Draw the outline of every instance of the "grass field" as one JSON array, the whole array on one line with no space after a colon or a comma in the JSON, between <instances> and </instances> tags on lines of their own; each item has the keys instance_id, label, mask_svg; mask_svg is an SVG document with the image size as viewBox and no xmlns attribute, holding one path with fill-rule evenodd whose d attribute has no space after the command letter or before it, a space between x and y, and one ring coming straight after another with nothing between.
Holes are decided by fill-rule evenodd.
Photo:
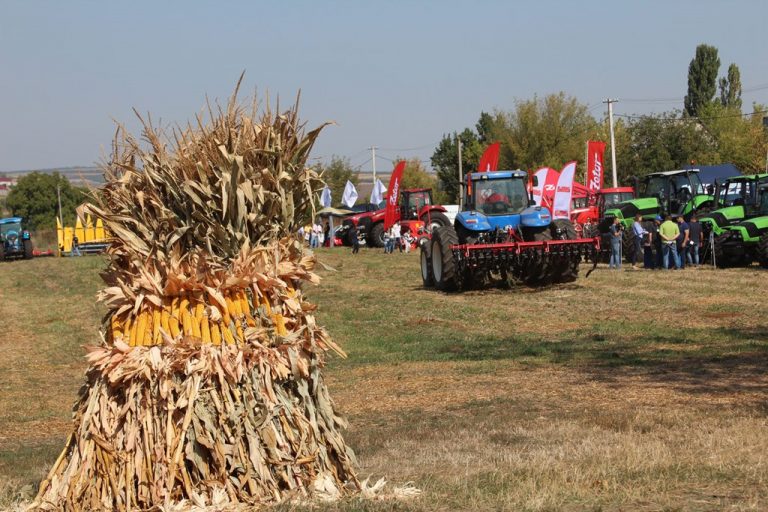
<instances>
[{"instance_id":1,"label":"grass field","mask_svg":"<svg viewBox=\"0 0 768 512\"><path fill-rule=\"evenodd\" d=\"M421 289L417 256L364 251L355 258L347 250L319 251L320 259L334 270L320 270L324 280L310 295L320 305L319 320L348 352L348 359L331 358L326 373L335 402L351 423L346 437L358 454L361 476L385 477L396 485L411 481L424 493L410 501L363 502L353 500L322 508L332 510L768 510L768 320L766 316L767 272L756 269L610 272L603 268L572 284L544 289L493 290L449 295ZM85 367L81 345L93 343L102 311L93 303L103 261L97 258L48 259L0 264L0 508L28 498L62 448L70 426L70 413Z\"/></svg>"}]
</instances>

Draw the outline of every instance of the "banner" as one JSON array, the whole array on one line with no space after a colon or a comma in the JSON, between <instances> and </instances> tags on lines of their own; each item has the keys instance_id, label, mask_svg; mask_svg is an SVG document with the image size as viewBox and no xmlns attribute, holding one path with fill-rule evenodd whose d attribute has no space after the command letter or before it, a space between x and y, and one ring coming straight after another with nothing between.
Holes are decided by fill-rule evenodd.
<instances>
[{"instance_id":1,"label":"banner","mask_svg":"<svg viewBox=\"0 0 768 512\"><path fill-rule=\"evenodd\" d=\"M573 184L576 167L576 161L567 163L561 172L557 184L553 204L552 219L570 219L571 204L573 189Z\"/></svg>"},{"instance_id":2,"label":"banner","mask_svg":"<svg viewBox=\"0 0 768 512\"><path fill-rule=\"evenodd\" d=\"M358 193L354 185L351 181L347 180L343 194L342 203L349 208L353 207L358 197Z\"/></svg>"},{"instance_id":3,"label":"banner","mask_svg":"<svg viewBox=\"0 0 768 512\"><path fill-rule=\"evenodd\" d=\"M397 213L401 179L406 163L405 161L399 161L396 165L392 173L388 189L387 200L385 212L384 229L387 230L394 224L397 218Z\"/></svg>"},{"instance_id":4,"label":"banner","mask_svg":"<svg viewBox=\"0 0 768 512\"><path fill-rule=\"evenodd\" d=\"M597 141L588 141L587 175L585 180L587 187L590 192L596 192L603 188L604 176L604 153L606 146L605 142Z\"/></svg>"},{"instance_id":5,"label":"banner","mask_svg":"<svg viewBox=\"0 0 768 512\"><path fill-rule=\"evenodd\" d=\"M559 174L555 169L544 167L546 168L541 168L534 173L538 181L538 186L532 189L533 198L537 206L544 206L551 209Z\"/></svg>"},{"instance_id":6,"label":"banner","mask_svg":"<svg viewBox=\"0 0 768 512\"><path fill-rule=\"evenodd\" d=\"M496 171L498 166L500 143L496 142L487 147L480 159L478 167L478 172Z\"/></svg>"},{"instance_id":7,"label":"banner","mask_svg":"<svg viewBox=\"0 0 768 512\"><path fill-rule=\"evenodd\" d=\"M332 203L331 195L331 191L327 185L322 190L320 202L322 207L331 207L331 201Z\"/></svg>"},{"instance_id":8,"label":"banner","mask_svg":"<svg viewBox=\"0 0 768 512\"><path fill-rule=\"evenodd\" d=\"M384 186L380 179L377 179L372 189L370 199L370 203L377 205L384 200L384 195L387 190Z\"/></svg>"}]
</instances>

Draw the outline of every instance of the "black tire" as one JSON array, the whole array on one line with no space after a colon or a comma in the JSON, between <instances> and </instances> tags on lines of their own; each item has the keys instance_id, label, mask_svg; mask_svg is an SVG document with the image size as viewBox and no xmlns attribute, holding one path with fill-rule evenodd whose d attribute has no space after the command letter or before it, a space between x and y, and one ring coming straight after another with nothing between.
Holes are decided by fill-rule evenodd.
<instances>
[{"instance_id":1,"label":"black tire","mask_svg":"<svg viewBox=\"0 0 768 512\"><path fill-rule=\"evenodd\" d=\"M458 243L458 238L456 233L452 226L443 226L435 229L432 233L431 248L432 270L435 287L442 291L455 291L458 287L458 279L457 270L452 251L450 246Z\"/></svg>"},{"instance_id":2,"label":"black tire","mask_svg":"<svg viewBox=\"0 0 768 512\"><path fill-rule=\"evenodd\" d=\"M32 259L34 255L33 252L34 249L33 244L31 240L23 240L24 258L25 259Z\"/></svg>"},{"instance_id":3,"label":"black tire","mask_svg":"<svg viewBox=\"0 0 768 512\"><path fill-rule=\"evenodd\" d=\"M635 252L635 240L636 236L633 229L631 227L628 229L624 228L622 235L622 251L625 262L631 263Z\"/></svg>"},{"instance_id":4,"label":"black tire","mask_svg":"<svg viewBox=\"0 0 768 512\"><path fill-rule=\"evenodd\" d=\"M520 278L529 286L544 285L548 284L551 276L550 271L550 264L545 260L530 266ZM542 228L528 228L523 231L525 241L548 241L552 240L551 227L547 226Z\"/></svg>"},{"instance_id":5,"label":"black tire","mask_svg":"<svg viewBox=\"0 0 768 512\"><path fill-rule=\"evenodd\" d=\"M433 230L438 227L443 227L451 225L450 221L447 216L442 213L443 212L435 211L429 213L422 216L420 220L424 222L426 227L427 232L431 232Z\"/></svg>"},{"instance_id":6,"label":"black tire","mask_svg":"<svg viewBox=\"0 0 768 512\"><path fill-rule=\"evenodd\" d=\"M4 247L4 242L0 241L0 261L3 261L4 259L5 248Z\"/></svg>"},{"instance_id":7,"label":"black tire","mask_svg":"<svg viewBox=\"0 0 768 512\"><path fill-rule=\"evenodd\" d=\"M384 247L384 227L383 222L378 222L371 227L369 234L366 239L367 245L370 247L377 247L379 248Z\"/></svg>"},{"instance_id":8,"label":"black tire","mask_svg":"<svg viewBox=\"0 0 768 512\"><path fill-rule=\"evenodd\" d=\"M718 268L726 268L743 267L749 265L749 258L745 255L728 255L724 250L724 245L730 240L731 234L727 232L716 237L714 242L715 246L714 251L715 263Z\"/></svg>"},{"instance_id":9,"label":"black tire","mask_svg":"<svg viewBox=\"0 0 768 512\"><path fill-rule=\"evenodd\" d=\"M420 244L420 262L423 285L426 288L430 288L434 286L435 282L433 273L431 251L431 245L428 239L421 243Z\"/></svg>"},{"instance_id":10,"label":"black tire","mask_svg":"<svg viewBox=\"0 0 768 512\"><path fill-rule=\"evenodd\" d=\"M761 235L757 250L758 256L758 261L761 267L768 268L768 232L766 232Z\"/></svg>"},{"instance_id":11,"label":"black tire","mask_svg":"<svg viewBox=\"0 0 768 512\"><path fill-rule=\"evenodd\" d=\"M553 278L555 282L572 282L577 279L579 270L579 261L580 257L577 256L558 262L556 267L553 271ZM570 220L562 219L553 220L552 229L559 234L559 238L567 240L576 240L578 236L574 225Z\"/></svg>"}]
</instances>

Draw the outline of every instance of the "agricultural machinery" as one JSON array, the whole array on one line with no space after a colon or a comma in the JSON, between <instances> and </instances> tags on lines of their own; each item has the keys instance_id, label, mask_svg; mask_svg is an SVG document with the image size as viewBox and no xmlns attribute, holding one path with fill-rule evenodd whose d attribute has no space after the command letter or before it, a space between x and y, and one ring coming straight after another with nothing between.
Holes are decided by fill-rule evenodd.
<instances>
[{"instance_id":1,"label":"agricultural machinery","mask_svg":"<svg viewBox=\"0 0 768 512\"><path fill-rule=\"evenodd\" d=\"M768 174L755 174L753 175L736 176L727 179L722 183L716 183L714 203L718 209L710 212L699 218L706 239L711 232L716 237L722 235L725 227L729 226L759 215L760 201L759 186L768 183Z\"/></svg>"},{"instance_id":2,"label":"agricultural machinery","mask_svg":"<svg viewBox=\"0 0 768 512\"><path fill-rule=\"evenodd\" d=\"M400 222L403 234L408 230L416 237L425 232L431 232L435 227L444 226L449 226L450 222L445 213L446 209L442 206L433 204L431 189L407 189L400 192L398 207L394 222ZM367 212L344 218L343 225L356 225L360 234L365 236L366 243L372 247L384 247L384 222L386 209L380 209L373 212Z\"/></svg>"},{"instance_id":3,"label":"agricultural machinery","mask_svg":"<svg viewBox=\"0 0 768 512\"><path fill-rule=\"evenodd\" d=\"M599 238L585 239L577 238L576 230L570 220L564 219L553 220L547 207L536 206L527 192L528 173L517 170L471 173L466 188L465 201L452 226L438 226L431 232L431 240L424 238L420 244L421 269L424 286L446 291L486 286L495 282L512 285L518 284L539 285L576 280L580 261L585 257L596 258L600 243Z\"/></svg>"},{"instance_id":4,"label":"agricultural machinery","mask_svg":"<svg viewBox=\"0 0 768 512\"><path fill-rule=\"evenodd\" d=\"M758 187L755 187L755 196L753 216L740 222L724 226L721 234L714 239L715 251L715 265L722 267L748 266L752 261L757 260L762 267L768 268L768 183L763 179Z\"/></svg>"},{"instance_id":5,"label":"agricultural machinery","mask_svg":"<svg viewBox=\"0 0 768 512\"><path fill-rule=\"evenodd\" d=\"M598 225L599 234L604 238L609 237L609 229L615 218L619 218L624 228L623 245L623 254L630 261L635 251L634 234L631 228L635 215L641 214L645 226L648 230L654 218L659 215L684 216L687 221L694 213L699 214L708 212L714 205L714 198L706 193L696 169L689 169L651 173L645 176L638 182L638 198L620 202L613 208L607 210Z\"/></svg>"},{"instance_id":6,"label":"agricultural machinery","mask_svg":"<svg viewBox=\"0 0 768 512\"><path fill-rule=\"evenodd\" d=\"M631 187L602 188L596 193L585 193L578 197L574 197L572 201L571 220L574 224L577 234L589 237L596 236L598 220L604 217L606 210L623 201L631 200L635 198L635 190Z\"/></svg>"},{"instance_id":7,"label":"agricultural machinery","mask_svg":"<svg viewBox=\"0 0 768 512\"><path fill-rule=\"evenodd\" d=\"M22 229L22 218L18 217L0 219L0 260L6 259L17 258L31 259L33 256L33 245L29 231Z\"/></svg>"}]
</instances>

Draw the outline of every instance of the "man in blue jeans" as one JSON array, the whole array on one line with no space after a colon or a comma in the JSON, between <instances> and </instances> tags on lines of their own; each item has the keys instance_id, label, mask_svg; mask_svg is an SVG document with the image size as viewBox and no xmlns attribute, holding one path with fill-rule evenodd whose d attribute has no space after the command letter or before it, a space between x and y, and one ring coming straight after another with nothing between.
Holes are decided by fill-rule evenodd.
<instances>
[{"instance_id":1,"label":"man in blue jeans","mask_svg":"<svg viewBox=\"0 0 768 512\"><path fill-rule=\"evenodd\" d=\"M688 263L696 267L698 267L700 263L699 258L699 253L700 247L703 241L703 234L701 225L696 215L693 215L690 222L688 223L689 227L689 240L687 257Z\"/></svg>"},{"instance_id":2,"label":"man in blue jeans","mask_svg":"<svg viewBox=\"0 0 768 512\"><path fill-rule=\"evenodd\" d=\"M621 268L621 254L623 233L622 226L618 217L614 217L614 222L610 227L609 231L610 233L611 251L609 264L609 268L620 270Z\"/></svg>"},{"instance_id":3,"label":"man in blue jeans","mask_svg":"<svg viewBox=\"0 0 768 512\"><path fill-rule=\"evenodd\" d=\"M670 269L670 255L672 258L672 263L676 269L680 269L680 264L677 251L677 239L680 235L680 231L677 223L673 222L670 215L667 215L665 221L661 225L659 229L659 233L662 242L663 260L663 269Z\"/></svg>"},{"instance_id":4,"label":"man in blue jeans","mask_svg":"<svg viewBox=\"0 0 768 512\"><path fill-rule=\"evenodd\" d=\"M677 218L677 220L680 233L677 239L678 266L681 270L685 268L688 250L689 234L689 226L682 215Z\"/></svg>"},{"instance_id":5,"label":"man in blue jeans","mask_svg":"<svg viewBox=\"0 0 768 512\"><path fill-rule=\"evenodd\" d=\"M634 252L632 256L632 268L637 270L637 262L642 257L644 242L648 235L648 233L642 224L642 215L638 213L635 215L635 219L632 228L634 236Z\"/></svg>"}]
</instances>

